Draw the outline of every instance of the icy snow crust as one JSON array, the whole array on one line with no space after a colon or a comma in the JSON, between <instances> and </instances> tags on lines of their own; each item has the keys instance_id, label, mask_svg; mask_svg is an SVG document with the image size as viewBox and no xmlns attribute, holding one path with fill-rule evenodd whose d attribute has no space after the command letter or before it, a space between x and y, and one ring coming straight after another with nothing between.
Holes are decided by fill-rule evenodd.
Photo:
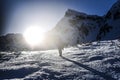
<instances>
[{"instance_id":1,"label":"icy snow crust","mask_svg":"<svg viewBox=\"0 0 120 80\"><path fill-rule=\"evenodd\" d=\"M119 44L120 44L117 40L114 40L115 44L110 41L101 41L100 43L94 42L90 44L92 45L79 45L76 47L65 48L63 52L63 57L58 56L58 51L56 50L37 51L26 51L13 53L9 52L0 52L0 53L5 55L1 56L2 58L0 61L0 80L47 80L45 79L50 80L120 80L120 50L118 46L115 46Z\"/></svg>"}]
</instances>

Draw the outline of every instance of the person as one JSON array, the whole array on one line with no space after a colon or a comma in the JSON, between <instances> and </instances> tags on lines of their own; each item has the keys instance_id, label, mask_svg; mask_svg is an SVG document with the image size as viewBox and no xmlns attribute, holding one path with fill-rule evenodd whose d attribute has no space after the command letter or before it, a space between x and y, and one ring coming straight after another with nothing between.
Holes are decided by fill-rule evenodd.
<instances>
[{"instance_id":1,"label":"person","mask_svg":"<svg viewBox=\"0 0 120 80\"><path fill-rule=\"evenodd\" d=\"M62 56L62 50L65 48L63 46L59 46L58 48L59 56Z\"/></svg>"},{"instance_id":2,"label":"person","mask_svg":"<svg viewBox=\"0 0 120 80\"><path fill-rule=\"evenodd\" d=\"M60 37L56 36L54 38L55 41L54 41L58 50L59 56L62 56L62 50L64 49L64 45L65 45Z\"/></svg>"}]
</instances>

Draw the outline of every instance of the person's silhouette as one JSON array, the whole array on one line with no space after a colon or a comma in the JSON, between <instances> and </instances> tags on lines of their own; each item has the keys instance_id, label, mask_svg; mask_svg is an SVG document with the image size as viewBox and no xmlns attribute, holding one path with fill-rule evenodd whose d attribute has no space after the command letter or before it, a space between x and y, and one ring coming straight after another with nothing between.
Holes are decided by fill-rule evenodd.
<instances>
[{"instance_id":1,"label":"person's silhouette","mask_svg":"<svg viewBox=\"0 0 120 80\"><path fill-rule=\"evenodd\" d=\"M59 46L61 47L58 47L59 56L62 56L62 53L63 47Z\"/></svg>"},{"instance_id":2,"label":"person's silhouette","mask_svg":"<svg viewBox=\"0 0 120 80\"><path fill-rule=\"evenodd\" d=\"M64 49L65 45L65 44L61 38L57 36L54 37L54 42L58 50L59 54L59 56L62 56L62 50Z\"/></svg>"}]
</instances>

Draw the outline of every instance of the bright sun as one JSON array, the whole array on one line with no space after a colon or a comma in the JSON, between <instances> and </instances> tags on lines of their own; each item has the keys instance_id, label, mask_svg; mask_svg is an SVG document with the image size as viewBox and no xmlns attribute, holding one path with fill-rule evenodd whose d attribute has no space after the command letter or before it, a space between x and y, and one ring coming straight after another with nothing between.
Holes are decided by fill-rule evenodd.
<instances>
[{"instance_id":1,"label":"bright sun","mask_svg":"<svg viewBox=\"0 0 120 80\"><path fill-rule=\"evenodd\" d=\"M45 34L44 30L38 27L30 27L26 29L23 35L24 35L24 37L28 44L32 45L30 46L35 46L43 42L44 38L44 32Z\"/></svg>"}]
</instances>

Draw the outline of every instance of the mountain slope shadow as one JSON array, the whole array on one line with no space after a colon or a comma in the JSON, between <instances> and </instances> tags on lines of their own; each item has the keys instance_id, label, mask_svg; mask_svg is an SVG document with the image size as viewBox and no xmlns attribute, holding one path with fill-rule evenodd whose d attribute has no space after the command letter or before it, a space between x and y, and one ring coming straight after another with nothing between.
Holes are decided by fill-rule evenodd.
<instances>
[{"instance_id":1,"label":"mountain slope shadow","mask_svg":"<svg viewBox=\"0 0 120 80\"><path fill-rule=\"evenodd\" d=\"M78 65L78 66L90 71L95 74L100 76L107 80L117 80L111 77L112 76L105 74L107 73L100 72L94 69L80 63L73 60L71 60L65 57L61 56L62 59L66 60L75 64Z\"/></svg>"}]
</instances>

